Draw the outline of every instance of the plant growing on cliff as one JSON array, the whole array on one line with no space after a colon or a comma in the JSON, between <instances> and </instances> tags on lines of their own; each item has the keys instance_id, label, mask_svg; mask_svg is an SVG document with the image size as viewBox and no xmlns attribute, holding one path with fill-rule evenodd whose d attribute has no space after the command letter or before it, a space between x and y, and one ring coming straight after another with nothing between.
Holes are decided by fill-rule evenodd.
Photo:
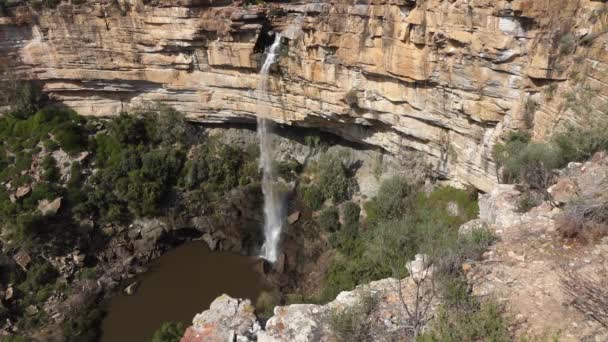
<instances>
[{"instance_id":1,"label":"plant growing on cliff","mask_svg":"<svg viewBox=\"0 0 608 342\"><path fill-rule=\"evenodd\" d=\"M256 301L256 305L255 305L258 316L262 317L262 318L266 319L270 318L273 314L274 308L280 304L280 294L276 291L262 291L258 297Z\"/></svg>"},{"instance_id":2,"label":"plant growing on cliff","mask_svg":"<svg viewBox=\"0 0 608 342\"><path fill-rule=\"evenodd\" d=\"M154 333L152 338L152 342L179 342L183 335L185 330L184 324L180 322L164 322Z\"/></svg>"},{"instance_id":3,"label":"plant growing on cliff","mask_svg":"<svg viewBox=\"0 0 608 342\"><path fill-rule=\"evenodd\" d=\"M349 198L356 187L356 184L351 176L351 169L352 163L350 160L351 156L342 154L327 153L320 156L317 166L319 182L319 186L323 193L324 199L330 199L335 203L339 203Z\"/></svg>"},{"instance_id":4,"label":"plant growing on cliff","mask_svg":"<svg viewBox=\"0 0 608 342\"><path fill-rule=\"evenodd\" d=\"M365 208L366 209L368 222L373 225L382 220L388 220L400 217L404 215L408 206L411 194L413 190L412 186L402 177L395 176L384 181L381 185L378 191L378 195L370 201L366 203Z\"/></svg>"},{"instance_id":5,"label":"plant growing on cliff","mask_svg":"<svg viewBox=\"0 0 608 342\"><path fill-rule=\"evenodd\" d=\"M330 313L329 321L333 332L337 335L339 341L364 341L370 338L369 334L370 328L368 318L375 308L377 304L377 299L368 291L363 289L360 293L357 303L353 306L342 309L338 308L333 309Z\"/></svg>"},{"instance_id":6,"label":"plant growing on cliff","mask_svg":"<svg viewBox=\"0 0 608 342\"><path fill-rule=\"evenodd\" d=\"M549 195L545 190L551 185L553 178L553 171L564 164L564 159L562 150L557 146L551 144L531 142L529 135L519 132L514 132L509 135L505 144L499 144L494 147L494 158L502 168L502 180L509 182L521 182L527 184L534 190L544 194L545 198L549 200Z\"/></svg>"},{"instance_id":7,"label":"plant growing on cliff","mask_svg":"<svg viewBox=\"0 0 608 342\"><path fill-rule=\"evenodd\" d=\"M341 226L339 220L339 213L338 208L334 207L324 209L320 214L319 219L319 225L326 231L331 232L335 232L339 230Z\"/></svg>"}]
</instances>

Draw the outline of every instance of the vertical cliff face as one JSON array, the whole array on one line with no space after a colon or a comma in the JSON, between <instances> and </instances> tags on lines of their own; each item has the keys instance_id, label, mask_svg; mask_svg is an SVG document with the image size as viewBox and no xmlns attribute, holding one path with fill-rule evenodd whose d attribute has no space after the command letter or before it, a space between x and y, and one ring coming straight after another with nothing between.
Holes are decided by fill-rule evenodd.
<instances>
[{"instance_id":1,"label":"vertical cliff face","mask_svg":"<svg viewBox=\"0 0 608 342\"><path fill-rule=\"evenodd\" d=\"M193 0L180 1L162 0L146 2L134 1L111 3L94 1L79 5L61 4L55 9L34 10L25 6L10 7L0 19L0 63L19 75L42 80L52 97L86 115L111 115L149 101L161 101L186 113L193 120L212 122L254 122L256 115L263 115L281 123L322 128L354 141L377 145L393 153L418 150L433 163L436 174L488 191L495 182L495 168L491 159L492 146L505 130L528 125L539 139L551 133L558 123L580 116L566 103L573 88L584 86L595 93L587 102L592 107L600 106L608 92L606 40L607 12L605 2L586 0L523 0L501 1L479 0L392 0L277 3L249 6L229 1ZM270 83L270 99L257 114L255 93L263 49L272 42L271 31L285 31L281 58Z\"/></svg>"}]
</instances>

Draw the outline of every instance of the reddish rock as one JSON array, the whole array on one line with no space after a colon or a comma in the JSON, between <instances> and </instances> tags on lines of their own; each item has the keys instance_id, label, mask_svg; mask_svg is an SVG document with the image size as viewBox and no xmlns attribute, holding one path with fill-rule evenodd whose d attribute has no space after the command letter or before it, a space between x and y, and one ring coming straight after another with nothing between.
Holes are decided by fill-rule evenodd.
<instances>
[{"instance_id":1,"label":"reddish rock","mask_svg":"<svg viewBox=\"0 0 608 342\"><path fill-rule=\"evenodd\" d=\"M577 197L578 190L576 183L572 179L568 177L564 177L559 179L556 184L555 184L548 189L548 192L552 195L553 201L561 203L567 203L571 201Z\"/></svg>"}]
</instances>

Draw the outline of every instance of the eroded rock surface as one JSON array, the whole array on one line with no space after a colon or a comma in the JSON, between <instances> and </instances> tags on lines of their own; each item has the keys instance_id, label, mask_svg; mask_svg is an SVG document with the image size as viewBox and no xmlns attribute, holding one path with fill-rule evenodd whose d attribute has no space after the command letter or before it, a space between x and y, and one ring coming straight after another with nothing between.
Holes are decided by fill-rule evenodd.
<instances>
[{"instance_id":1,"label":"eroded rock surface","mask_svg":"<svg viewBox=\"0 0 608 342\"><path fill-rule=\"evenodd\" d=\"M222 295L211 304L209 309L195 316L193 320L193 325L187 329L181 341L184 342L203 342L246 341L253 340L260 328L260 326L254 313L254 308L249 300L234 299L226 295Z\"/></svg>"},{"instance_id":2,"label":"eroded rock surface","mask_svg":"<svg viewBox=\"0 0 608 342\"><path fill-rule=\"evenodd\" d=\"M0 17L0 63L22 76L40 79L53 98L87 115L111 115L148 101L160 101L186 113L193 120L211 122L255 122L255 115L264 115L280 123L322 128L354 141L376 145L396 154L412 149L420 151L433 163L436 174L489 191L496 181L491 147L504 130L530 124L539 138L553 131L557 122L579 119L564 104L566 92L584 81L599 94L608 94L606 38L602 30L606 12L603 1L539 0L494 1L480 0L372 1L362 4L335 0L319 2L271 3L252 7L229 1L149 1L130 0L112 3L92 1L76 6L62 1L56 9L35 10L22 6L8 7L6 17ZM285 38L280 60L269 84L270 96L258 103L255 93L263 49L271 42L270 31L283 31ZM589 101L604 101L600 95Z\"/></svg>"},{"instance_id":3,"label":"eroded rock surface","mask_svg":"<svg viewBox=\"0 0 608 342\"><path fill-rule=\"evenodd\" d=\"M273 316L267 321L264 330L260 328L249 301L234 299L224 295L217 298L211 305L209 310L195 316L192 326L187 329L181 342L198 341L244 341L277 342L287 341L298 342L334 341L340 340L335 327L332 324L332 318L366 305L368 312L367 317L362 316L359 328L365 330L362 334L367 335L367 340L380 341L401 340L408 336L406 314L397 289L401 286L405 302L411 307L414 301L415 285L411 278L405 278L400 283L397 279L389 278L359 286L352 291L341 292L334 301L324 305L308 304L296 304L275 307ZM431 290L428 283L423 283L421 295ZM431 311L437 305L436 298L432 296Z\"/></svg>"},{"instance_id":4,"label":"eroded rock surface","mask_svg":"<svg viewBox=\"0 0 608 342\"><path fill-rule=\"evenodd\" d=\"M576 309L574 304L576 300L565 291L563 281L572 272L605 282L608 277L608 237L595 241L584 242L566 239L558 231L560 215L567 209L555 208L546 202L526 213L515 212L515 204L520 194L511 186L496 187L491 193L480 197L480 215L498 235L499 239L484 255L483 261L468 267L468 277L473 285L473 293L478 296L495 298L506 307L508 315L512 317L512 326L517 337L556 339L560 341L604 341L608 339L608 330L590 317ZM606 187L604 182L608 168L608 158L603 154L599 154L585 164L572 164L561 173L553 193L568 204L605 193ZM574 193L569 189L578 189Z\"/></svg>"}]
</instances>

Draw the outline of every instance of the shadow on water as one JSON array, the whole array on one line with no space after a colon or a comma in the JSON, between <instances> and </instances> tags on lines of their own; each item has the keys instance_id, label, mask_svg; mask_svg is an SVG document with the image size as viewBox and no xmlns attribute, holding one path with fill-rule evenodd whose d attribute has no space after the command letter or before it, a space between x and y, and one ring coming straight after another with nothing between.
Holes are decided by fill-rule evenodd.
<instances>
[{"instance_id":1,"label":"shadow on water","mask_svg":"<svg viewBox=\"0 0 608 342\"><path fill-rule=\"evenodd\" d=\"M130 341L150 341L154 332L164 321L181 321L188 327L195 314L207 309L214 299L224 293L234 297L249 298L254 302L260 292L267 288L261 275L253 269L258 258L220 252L211 252L205 243L199 241L187 243L163 255L152 265L150 270L137 279L140 285L133 296L121 294L111 299L106 307L107 314L102 323L101 342Z\"/></svg>"}]
</instances>

